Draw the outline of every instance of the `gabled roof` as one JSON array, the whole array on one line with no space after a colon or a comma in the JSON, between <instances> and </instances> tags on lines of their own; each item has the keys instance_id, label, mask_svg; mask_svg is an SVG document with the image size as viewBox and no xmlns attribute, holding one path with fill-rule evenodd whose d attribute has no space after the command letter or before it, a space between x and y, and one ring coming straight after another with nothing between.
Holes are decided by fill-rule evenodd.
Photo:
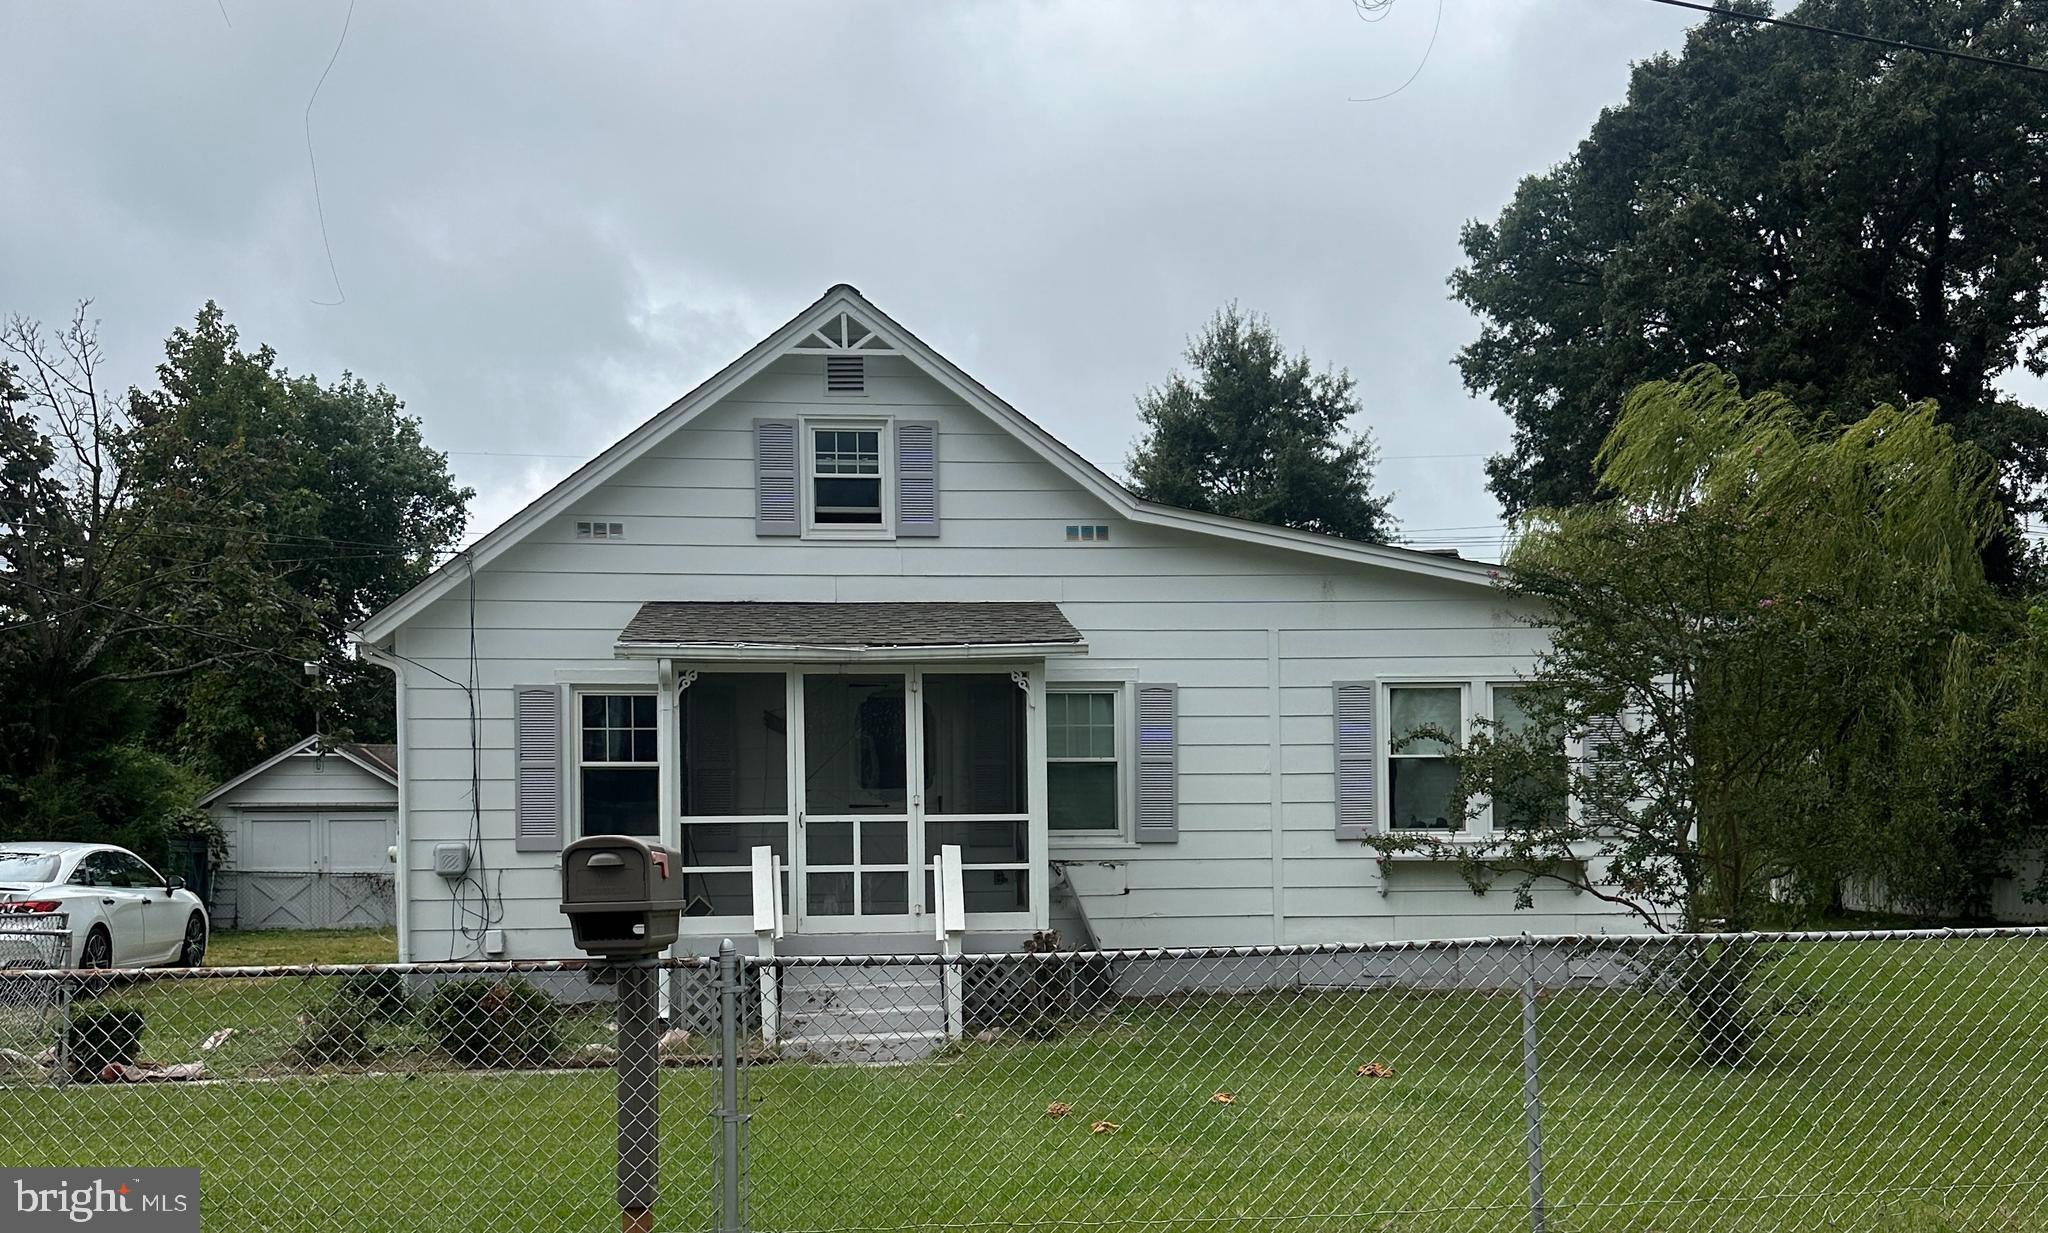
<instances>
[{"instance_id":1,"label":"gabled roof","mask_svg":"<svg viewBox=\"0 0 2048 1233\"><path fill-rule=\"evenodd\" d=\"M885 658L898 651L1035 655L1086 651L1085 640L1056 604L1048 601L940 602L738 602L656 601L644 604L617 638L620 655L696 657L767 652L779 656L817 651L852 658Z\"/></svg>"},{"instance_id":2,"label":"gabled roof","mask_svg":"<svg viewBox=\"0 0 2048 1233\"><path fill-rule=\"evenodd\" d=\"M468 570L480 568L570 507L838 316L849 312L870 324L889 348L907 357L951 393L1006 429L1076 484L1128 520L1459 582L1489 585L1489 565L1410 549L1360 542L1172 507L1141 499L917 338L849 285L839 284L734 361L618 441L434 571L430 576L359 625L357 636L372 645L383 643L404 622L455 587Z\"/></svg>"},{"instance_id":3,"label":"gabled roof","mask_svg":"<svg viewBox=\"0 0 2048 1233\"><path fill-rule=\"evenodd\" d=\"M330 751L393 786L398 786L395 745L367 745L344 743L331 747ZM313 749L320 738L316 735L305 738L265 761L220 785L200 798L196 804L203 807L295 756Z\"/></svg>"},{"instance_id":4,"label":"gabled roof","mask_svg":"<svg viewBox=\"0 0 2048 1233\"><path fill-rule=\"evenodd\" d=\"M338 747L346 755L374 770L382 770L395 783L399 771L397 745L392 743L347 743Z\"/></svg>"}]
</instances>

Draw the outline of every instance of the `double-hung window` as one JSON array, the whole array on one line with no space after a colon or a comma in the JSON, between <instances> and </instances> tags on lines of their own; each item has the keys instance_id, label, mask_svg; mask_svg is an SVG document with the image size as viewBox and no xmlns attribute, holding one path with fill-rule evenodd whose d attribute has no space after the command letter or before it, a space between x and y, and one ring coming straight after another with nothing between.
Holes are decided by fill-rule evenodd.
<instances>
[{"instance_id":1,"label":"double-hung window","mask_svg":"<svg viewBox=\"0 0 2048 1233\"><path fill-rule=\"evenodd\" d=\"M1050 830L1111 836L1121 833L1121 775L1118 733L1118 692L1113 690L1053 691L1046 694L1048 814Z\"/></svg>"},{"instance_id":2,"label":"double-hung window","mask_svg":"<svg viewBox=\"0 0 2048 1233\"><path fill-rule=\"evenodd\" d=\"M1562 821L1564 804L1558 788L1565 751L1562 734L1540 732L1540 720L1531 713L1532 687L1524 683L1469 680L1390 683L1386 689L1386 816L1389 829L1478 834L1499 833ZM1492 799L1477 801L1471 818L1456 807L1458 769L1452 759L1452 746L1470 739L1474 725L1484 722L1499 739L1528 740L1535 736L1539 747L1552 745L1559 767L1546 769L1533 765L1494 787Z\"/></svg>"},{"instance_id":3,"label":"double-hung window","mask_svg":"<svg viewBox=\"0 0 2048 1233\"><path fill-rule=\"evenodd\" d=\"M810 522L819 529L880 528L884 526L883 428L881 424L856 424L812 425L808 428L810 483Z\"/></svg>"},{"instance_id":4,"label":"double-hung window","mask_svg":"<svg viewBox=\"0 0 2048 1233\"><path fill-rule=\"evenodd\" d=\"M652 838L661 834L659 811L659 779L655 696L651 693L611 693L585 692L577 697L576 786L582 835L619 834Z\"/></svg>"},{"instance_id":5,"label":"double-hung window","mask_svg":"<svg viewBox=\"0 0 2048 1233\"><path fill-rule=\"evenodd\" d=\"M1465 689L1463 685L1393 685L1388 690L1389 742L1387 753L1390 826L1397 830L1462 830L1463 822L1454 805L1457 771L1449 756L1452 742L1464 741Z\"/></svg>"},{"instance_id":6,"label":"double-hung window","mask_svg":"<svg viewBox=\"0 0 2048 1233\"><path fill-rule=\"evenodd\" d=\"M1535 694L1532 686L1495 683L1489 686L1492 719L1499 737L1525 743L1552 759L1552 765L1544 770L1534 767L1495 784L1490 807L1491 821L1496 832L1564 824L1567 804L1562 789L1565 780L1566 752L1562 732L1545 731L1544 721L1530 711Z\"/></svg>"}]
</instances>

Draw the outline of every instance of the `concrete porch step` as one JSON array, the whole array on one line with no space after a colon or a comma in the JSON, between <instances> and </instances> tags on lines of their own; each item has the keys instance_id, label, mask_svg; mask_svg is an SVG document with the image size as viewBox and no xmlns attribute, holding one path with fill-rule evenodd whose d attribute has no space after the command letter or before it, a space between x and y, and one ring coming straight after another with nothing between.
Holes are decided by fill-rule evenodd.
<instances>
[{"instance_id":1,"label":"concrete porch step","mask_svg":"<svg viewBox=\"0 0 2048 1233\"><path fill-rule=\"evenodd\" d=\"M782 986L785 1003L813 999L851 1005L919 1005L939 1001L943 995L942 975L937 968L914 974L882 974L870 969L821 969L790 968L782 970Z\"/></svg>"},{"instance_id":2,"label":"concrete porch step","mask_svg":"<svg viewBox=\"0 0 2048 1233\"><path fill-rule=\"evenodd\" d=\"M785 968L780 996L782 1044L791 1055L850 1062L899 1063L925 1057L945 1043L947 1020L943 979L938 968L887 966L830 966Z\"/></svg>"},{"instance_id":3,"label":"concrete porch step","mask_svg":"<svg viewBox=\"0 0 2048 1233\"><path fill-rule=\"evenodd\" d=\"M889 1065L902 1064L923 1060L946 1046L947 1040L944 1030L928 1031L837 1031L784 1037L781 1047L785 1056L798 1059L850 1064Z\"/></svg>"}]
</instances>

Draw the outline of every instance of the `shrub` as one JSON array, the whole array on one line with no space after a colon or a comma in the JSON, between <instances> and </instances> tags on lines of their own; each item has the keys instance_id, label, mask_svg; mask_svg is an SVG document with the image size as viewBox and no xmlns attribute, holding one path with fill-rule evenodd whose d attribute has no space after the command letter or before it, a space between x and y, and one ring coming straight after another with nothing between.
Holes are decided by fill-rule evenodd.
<instances>
[{"instance_id":1,"label":"shrub","mask_svg":"<svg viewBox=\"0 0 2048 1233\"><path fill-rule=\"evenodd\" d=\"M146 1017L140 1011L108 1011L76 1016L69 1025L66 1043L66 1054L69 1071L74 1079L92 1080L109 1064L129 1065L136 1060Z\"/></svg>"},{"instance_id":2,"label":"shrub","mask_svg":"<svg viewBox=\"0 0 2048 1233\"><path fill-rule=\"evenodd\" d=\"M403 1020L410 1012L411 1006L404 976L388 969L350 974L342 978L336 992L336 1000L356 1004L373 1019L386 1022Z\"/></svg>"},{"instance_id":3,"label":"shrub","mask_svg":"<svg viewBox=\"0 0 2048 1233\"><path fill-rule=\"evenodd\" d=\"M544 1064L553 1057L559 1043L559 1008L553 999L523 980L469 980L446 983L435 990L424 1012L425 1025L439 1046L464 1066L500 1067Z\"/></svg>"},{"instance_id":4,"label":"shrub","mask_svg":"<svg viewBox=\"0 0 2048 1233\"><path fill-rule=\"evenodd\" d=\"M291 1060L307 1066L366 1062L374 1053L369 1031L377 1017L367 1002L344 994L337 995L301 1019L301 1034L290 1051Z\"/></svg>"}]
</instances>

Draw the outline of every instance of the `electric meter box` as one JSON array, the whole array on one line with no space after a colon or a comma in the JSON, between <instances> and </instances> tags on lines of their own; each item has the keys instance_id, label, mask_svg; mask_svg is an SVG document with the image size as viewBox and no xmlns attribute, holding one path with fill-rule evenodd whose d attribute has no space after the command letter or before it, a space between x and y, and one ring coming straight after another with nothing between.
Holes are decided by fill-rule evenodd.
<instances>
[{"instance_id":1,"label":"electric meter box","mask_svg":"<svg viewBox=\"0 0 2048 1233\"><path fill-rule=\"evenodd\" d=\"M562 866L563 888L561 909L569 918L575 945L590 954L614 958L656 955L677 941L683 904L680 857L674 850L630 836L600 835L580 839L564 848Z\"/></svg>"}]
</instances>

